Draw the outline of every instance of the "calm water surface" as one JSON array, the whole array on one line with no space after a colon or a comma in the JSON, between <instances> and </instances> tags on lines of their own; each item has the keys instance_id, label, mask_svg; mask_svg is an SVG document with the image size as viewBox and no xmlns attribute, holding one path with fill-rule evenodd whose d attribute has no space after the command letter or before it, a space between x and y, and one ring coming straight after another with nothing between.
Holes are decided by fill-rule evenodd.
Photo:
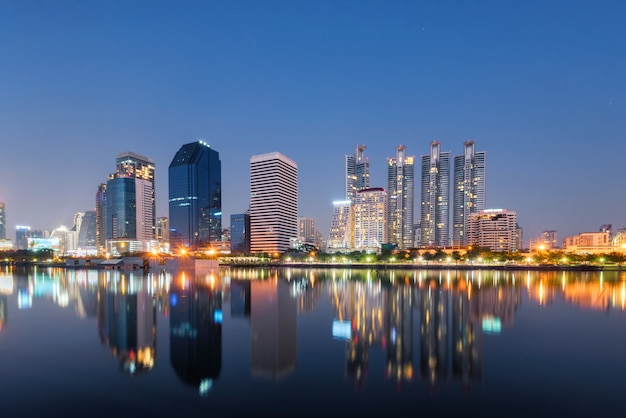
<instances>
[{"instance_id":1,"label":"calm water surface","mask_svg":"<svg viewBox=\"0 0 626 418\"><path fill-rule=\"evenodd\" d=\"M612 272L400 271L268 269L221 269L213 274L120 272L114 271L3 268L0 272L0 408L2 417L195 416L231 417L248 416L383 416L387 417L470 416L499 417L574 416L626 416L626 275Z\"/></svg>"}]
</instances>

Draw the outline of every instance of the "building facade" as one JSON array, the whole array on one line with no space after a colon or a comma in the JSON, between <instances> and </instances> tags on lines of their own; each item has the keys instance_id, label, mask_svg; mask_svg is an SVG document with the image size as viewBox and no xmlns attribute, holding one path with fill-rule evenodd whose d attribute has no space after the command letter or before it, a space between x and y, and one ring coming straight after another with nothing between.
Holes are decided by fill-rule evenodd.
<instances>
[{"instance_id":1,"label":"building facade","mask_svg":"<svg viewBox=\"0 0 626 418\"><path fill-rule=\"evenodd\" d=\"M169 167L168 179L169 183L169 205L170 245L173 250L182 247L194 249L209 247L220 241L222 230L221 173L221 163L218 152L202 141L191 143L183 145L175 155Z\"/></svg>"},{"instance_id":2,"label":"building facade","mask_svg":"<svg viewBox=\"0 0 626 418\"><path fill-rule=\"evenodd\" d=\"M364 157L365 145L358 145L355 150L354 155L345 155L345 194L346 200L354 201L357 191L364 189L369 188L370 170L368 158Z\"/></svg>"},{"instance_id":3,"label":"building facade","mask_svg":"<svg viewBox=\"0 0 626 418\"><path fill-rule=\"evenodd\" d=\"M390 243L397 245L401 249L413 248L414 242L414 164L415 156L406 156L406 151L405 146L401 145L396 148L396 157L387 159L387 211L387 226L388 228L387 237Z\"/></svg>"},{"instance_id":4,"label":"building facade","mask_svg":"<svg viewBox=\"0 0 626 418\"><path fill-rule=\"evenodd\" d=\"M354 240L353 229L353 220L352 201L347 200L333 202L333 213L329 235L327 243L327 250L330 252L345 252L350 251L353 247Z\"/></svg>"},{"instance_id":5,"label":"building facade","mask_svg":"<svg viewBox=\"0 0 626 418\"><path fill-rule=\"evenodd\" d=\"M559 248L558 238L557 231L555 230L544 230L541 234L541 244L543 244L545 249L552 249Z\"/></svg>"},{"instance_id":6,"label":"building facade","mask_svg":"<svg viewBox=\"0 0 626 418\"><path fill-rule=\"evenodd\" d=\"M4 202L0 202L0 240L5 240L6 238L6 221L5 206Z\"/></svg>"},{"instance_id":7,"label":"building facade","mask_svg":"<svg viewBox=\"0 0 626 418\"><path fill-rule=\"evenodd\" d=\"M243 213L241 214L232 214L230 218L230 249L232 254L246 254L250 252L250 217L249 213Z\"/></svg>"},{"instance_id":8,"label":"building facade","mask_svg":"<svg viewBox=\"0 0 626 418\"><path fill-rule=\"evenodd\" d=\"M489 209L470 214L468 221L468 244L472 246L476 246L488 248L492 251L509 252L519 250L518 228L516 212L505 210L507 209Z\"/></svg>"},{"instance_id":9,"label":"building facade","mask_svg":"<svg viewBox=\"0 0 626 418\"><path fill-rule=\"evenodd\" d=\"M289 249L291 241L297 238L298 232L298 168L296 163L292 160L278 152L270 153L252 156L250 160L250 246L251 252L281 253Z\"/></svg>"},{"instance_id":10,"label":"building facade","mask_svg":"<svg viewBox=\"0 0 626 418\"><path fill-rule=\"evenodd\" d=\"M96 231L96 211L86 211L82 216L80 224L76 224L77 230L77 253L80 255L93 255L97 254Z\"/></svg>"},{"instance_id":11,"label":"building facade","mask_svg":"<svg viewBox=\"0 0 626 418\"><path fill-rule=\"evenodd\" d=\"M106 243L106 205L107 207L106 191L107 183L103 183L98 186L96 194L96 239L97 251L99 255L105 253Z\"/></svg>"},{"instance_id":12,"label":"building facade","mask_svg":"<svg viewBox=\"0 0 626 418\"><path fill-rule=\"evenodd\" d=\"M357 192L353 209L354 211L354 249L356 250L380 253L383 244L387 243L387 192L382 188L369 188Z\"/></svg>"},{"instance_id":13,"label":"building facade","mask_svg":"<svg viewBox=\"0 0 626 418\"><path fill-rule=\"evenodd\" d=\"M463 155L454 156L454 181L453 204L453 223L452 246L468 246L467 229L467 225L470 214L486 209L486 185L485 181L486 167L486 152L482 151L478 153L475 149L475 141L469 140L464 143L464 151Z\"/></svg>"},{"instance_id":14,"label":"building facade","mask_svg":"<svg viewBox=\"0 0 626 418\"><path fill-rule=\"evenodd\" d=\"M142 155L127 151L117 155L116 160L116 172L115 177L120 178L132 178L136 180L135 189L136 195L135 197L137 229L136 235L140 241L155 240L156 218L155 179L155 165L153 160Z\"/></svg>"},{"instance_id":15,"label":"building facade","mask_svg":"<svg viewBox=\"0 0 626 418\"><path fill-rule=\"evenodd\" d=\"M131 152L123 152L116 156L116 172L111 174L106 184L99 187L96 197L96 238L98 242L99 251L103 251L117 255L131 252L150 251L155 239L156 220L155 215L155 166L153 161L147 157Z\"/></svg>"},{"instance_id":16,"label":"building facade","mask_svg":"<svg viewBox=\"0 0 626 418\"><path fill-rule=\"evenodd\" d=\"M421 215L420 219L421 233L421 246L438 247L445 247L449 245L449 208L450 186L450 152L441 152L440 142L434 140L430 145L430 153L421 157Z\"/></svg>"},{"instance_id":17,"label":"building facade","mask_svg":"<svg viewBox=\"0 0 626 418\"><path fill-rule=\"evenodd\" d=\"M590 253L599 252L610 252L615 251L616 248L611 241L611 235L609 231L600 231L596 232L585 232L572 236L565 237L563 240L563 250L570 252L586 252Z\"/></svg>"}]
</instances>

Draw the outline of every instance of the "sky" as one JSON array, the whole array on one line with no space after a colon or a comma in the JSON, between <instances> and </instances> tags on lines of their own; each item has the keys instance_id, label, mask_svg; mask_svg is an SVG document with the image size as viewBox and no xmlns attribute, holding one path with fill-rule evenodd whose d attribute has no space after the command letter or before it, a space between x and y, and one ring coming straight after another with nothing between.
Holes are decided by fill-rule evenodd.
<instances>
[{"instance_id":1,"label":"sky","mask_svg":"<svg viewBox=\"0 0 626 418\"><path fill-rule=\"evenodd\" d=\"M96 189L115 169L115 155L128 150L155 160L157 216L168 216L167 168L181 145L201 139L219 152L222 166L222 205L225 228L232 214L243 213L249 206L249 162L252 155L278 151L298 163L299 215L314 218L325 239L329 232L333 201L344 199L344 156L363 143L371 168L371 187L386 187L386 159L395 157L395 146L404 145L408 155L427 155L430 141L441 141L442 150L461 155L464 140L475 139L477 151L487 151L486 190L487 207L516 211L526 242L546 229L557 230L559 238L612 224L614 229L626 226L626 1L532 0L457 1L349 0L109 1L73 0L56 1L4 0L0 2L0 199L6 206L7 237L13 239L16 224L49 231L61 225L72 226L74 213L94 209ZM419 219L420 178L416 178L415 218Z\"/></svg>"}]
</instances>

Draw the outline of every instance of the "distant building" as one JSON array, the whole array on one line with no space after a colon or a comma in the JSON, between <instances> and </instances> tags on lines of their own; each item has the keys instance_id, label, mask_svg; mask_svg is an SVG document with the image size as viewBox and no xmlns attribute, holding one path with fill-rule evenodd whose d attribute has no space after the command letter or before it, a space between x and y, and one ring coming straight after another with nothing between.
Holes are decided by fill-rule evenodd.
<instances>
[{"instance_id":1,"label":"distant building","mask_svg":"<svg viewBox=\"0 0 626 418\"><path fill-rule=\"evenodd\" d=\"M420 221L421 229L421 242L422 246L444 247L450 245L449 238L449 207L450 185L450 152L441 152L441 144L437 141L432 141L430 145L430 154L422 156L421 163L421 217Z\"/></svg>"},{"instance_id":2,"label":"distant building","mask_svg":"<svg viewBox=\"0 0 626 418\"><path fill-rule=\"evenodd\" d=\"M514 251L519 250L519 242L518 238L519 234L516 213L505 209L489 209L470 214L468 225L468 244L474 246L484 247L488 248L492 251Z\"/></svg>"},{"instance_id":3,"label":"distant building","mask_svg":"<svg viewBox=\"0 0 626 418\"><path fill-rule=\"evenodd\" d=\"M221 240L222 226L221 175L221 163L218 152L202 141L191 143L183 145L175 155L169 167L169 206L170 244L173 251L178 247L186 247L194 249L211 246Z\"/></svg>"},{"instance_id":4,"label":"distant building","mask_svg":"<svg viewBox=\"0 0 626 418\"><path fill-rule=\"evenodd\" d=\"M307 217L299 217L298 220L298 241L304 244L310 244L314 246L319 249L321 249L323 245L323 240L321 234L316 227L316 223L315 219Z\"/></svg>"},{"instance_id":5,"label":"distant building","mask_svg":"<svg viewBox=\"0 0 626 418\"><path fill-rule=\"evenodd\" d=\"M606 229L605 231L593 232L585 232L572 236L564 237L562 245L563 250L570 252L584 252L588 253L601 252L610 252L616 250L611 241L611 233Z\"/></svg>"},{"instance_id":6,"label":"distant building","mask_svg":"<svg viewBox=\"0 0 626 418\"><path fill-rule=\"evenodd\" d=\"M15 245L16 249L21 250L28 249L28 238L32 236L30 230L30 226L26 226L19 225L16 226Z\"/></svg>"},{"instance_id":7,"label":"distant building","mask_svg":"<svg viewBox=\"0 0 626 418\"><path fill-rule=\"evenodd\" d=\"M98 253L101 254L105 253L106 249L106 205L107 207L106 198L106 190L107 184L103 183L98 186L96 194L96 244Z\"/></svg>"},{"instance_id":8,"label":"distant building","mask_svg":"<svg viewBox=\"0 0 626 418\"><path fill-rule=\"evenodd\" d=\"M250 253L250 216L248 212L244 213L238 214L232 214L230 218L230 249L232 254L246 254Z\"/></svg>"},{"instance_id":9,"label":"distant building","mask_svg":"<svg viewBox=\"0 0 626 418\"><path fill-rule=\"evenodd\" d=\"M354 205L354 249L363 251L380 252L382 245L387 243L387 227L386 223L387 209L387 192L382 188L368 188L357 192Z\"/></svg>"},{"instance_id":10,"label":"distant building","mask_svg":"<svg viewBox=\"0 0 626 418\"><path fill-rule=\"evenodd\" d=\"M5 206L4 202L0 202L0 240L5 240L6 238L6 219Z\"/></svg>"},{"instance_id":11,"label":"distant building","mask_svg":"<svg viewBox=\"0 0 626 418\"><path fill-rule=\"evenodd\" d=\"M156 239L161 243L169 243L169 218L164 216L157 218L156 225Z\"/></svg>"},{"instance_id":12,"label":"distant building","mask_svg":"<svg viewBox=\"0 0 626 418\"><path fill-rule=\"evenodd\" d=\"M354 155L345 155L345 174L346 188L345 192L346 200L350 200L353 204L357 191L364 189L369 188L369 181L370 177L369 162L368 158L364 158L365 145L357 145Z\"/></svg>"},{"instance_id":13,"label":"distant building","mask_svg":"<svg viewBox=\"0 0 626 418\"><path fill-rule=\"evenodd\" d=\"M557 235L557 231L555 230L544 230L541 234L541 242L544 246L545 249L551 249L558 248L559 246Z\"/></svg>"},{"instance_id":14,"label":"distant building","mask_svg":"<svg viewBox=\"0 0 626 418\"><path fill-rule=\"evenodd\" d=\"M396 157L387 159L387 230L387 236L389 243L395 244L401 249L405 249L413 247L414 243L414 233L413 229L414 223L414 164L415 156L406 156L406 148L402 145L396 146Z\"/></svg>"},{"instance_id":15,"label":"distant building","mask_svg":"<svg viewBox=\"0 0 626 418\"><path fill-rule=\"evenodd\" d=\"M327 251L332 252L346 252L351 250L354 244L353 225L353 219L352 202L348 200L347 200L333 202L333 215L327 245Z\"/></svg>"},{"instance_id":16,"label":"distant building","mask_svg":"<svg viewBox=\"0 0 626 418\"><path fill-rule=\"evenodd\" d=\"M96 229L96 211L86 211L82 216L82 218L77 230L77 253L80 255L93 255L97 254Z\"/></svg>"},{"instance_id":17,"label":"distant building","mask_svg":"<svg viewBox=\"0 0 626 418\"><path fill-rule=\"evenodd\" d=\"M298 168L296 163L292 160L278 152L251 156L250 163L250 239L251 252L266 252L271 253L287 251L290 247L291 240L296 239L298 232Z\"/></svg>"},{"instance_id":18,"label":"distant building","mask_svg":"<svg viewBox=\"0 0 626 418\"><path fill-rule=\"evenodd\" d=\"M453 246L467 246L468 242L467 235L467 225L470 214L486 209L486 187L485 183L486 167L486 152L475 152L475 141L469 140L464 143L464 155L454 156L453 217L453 229L452 242Z\"/></svg>"}]
</instances>

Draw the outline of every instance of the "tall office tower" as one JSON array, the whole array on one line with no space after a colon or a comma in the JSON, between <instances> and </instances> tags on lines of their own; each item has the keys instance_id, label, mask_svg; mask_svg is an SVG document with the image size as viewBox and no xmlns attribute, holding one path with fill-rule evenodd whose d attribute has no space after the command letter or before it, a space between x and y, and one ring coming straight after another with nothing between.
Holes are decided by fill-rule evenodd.
<instances>
[{"instance_id":1,"label":"tall office tower","mask_svg":"<svg viewBox=\"0 0 626 418\"><path fill-rule=\"evenodd\" d=\"M467 223L470 214L485 209L486 201L486 189L485 185L486 163L486 152L475 152L475 141L469 140L464 143L464 155L459 155L454 157L453 225L453 231L452 242L453 246L467 246L468 242L467 237Z\"/></svg>"},{"instance_id":2,"label":"tall office tower","mask_svg":"<svg viewBox=\"0 0 626 418\"><path fill-rule=\"evenodd\" d=\"M387 234L389 242L396 245L401 249L413 248L414 244L413 240L414 234L413 230L414 226L414 156L407 156L404 145L396 146L396 158L388 158L388 181L387 196L388 200L387 209L387 226L388 230Z\"/></svg>"},{"instance_id":3,"label":"tall office tower","mask_svg":"<svg viewBox=\"0 0 626 418\"><path fill-rule=\"evenodd\" d=\"M6 223L5 206L4 202L0 202L0 240L2 240L6 239Z\"/></svg>"},{"instance_id":4,"label":"tall office tower","mask_svg":"<svg viewBox=\"0 0 626 418\"><path fill-rule=\"evenodd\" d=\"M450 152L441 152L441 147L439 141L432 141L430 145L430 154L422 156L421 187L421 242L423 246L429 246L444 247L449 245L449 210L450 180Z\"/></svg>"},{"instance_id":5,"label":"tall office tower","mask_svg":"<svg viewBox=\"0 0 626 418\"><path fill-rule=\"evenodd\" d=\"M173 249L179 247L187 247L194 249L209 247L214 243L220 241L222 228L221 175L221 163L218 152L202 141L197 141L182 146L174 157L169 167L169 200L170 244Z\"/></svg>"},{"instance_id":6,"label":"tall office tower","mask_svg":"<svg viewBox=\"0 0 626 418\"><path fill-rule=\"evenodd\" d=\"M353 231L353 219L352 202L348 200L347 200L333 202L333 215L327 246L327 251L332 252L339 252L350 251L353 247L354 240Z\"/></svg>"},{"instance_id":7,"label":"tall office tower","mask_svg":"<svg viewBox=\"0 0 626 418\"><path fill-rule=\"evenodd\" d=\"M96 194L96 243L98 254L106 252L106 190L107 184L103 183L98 186Z\"/></svg>"},{"instance_id":8,"label":"tall office tower","mask_svg":"<svg viewBox=\"0 0 626 418\"><path fill-rule=\"evenodd\" d=\"M231 249L231 253L238 254L246 254L250 252L250 216L248 212L241 214L232 214L230 219Z\"/></svg>"},{"instance_id":9,"label":"tall office tower","mask_svg":"<svg viewBox=\"0 0 626 418\"><path fill-rule=\"evenodd\" d=\"M380 253L382 248L382 244L387 243L387 227L386 223L387 207L387 192L382 188L368 188L357 192L354 205L354 250L369 251Z\"/></svg>"},{"instance_id":10,"label":"tall office tower","mask_svg":"<svg viewBox=\"0 0 626 418\"><path fill-rule=\"evenodd\" d=\"M154 161L144 156L130 152L124 152L117 155L116 160L116 172L115 177L122 178L133 178L137 180L135 188L137 195L136 207L137 225L137 236L146 237L137 239L153 240L155 236L156 222L155 187L155 166Z\"/></svg>"},{"instance_id":11,"label":"tall office tower","mask_svg":"<svg viewBox=\"0 0 626 418\"><path fill-rule=\"evenodd\" d=\"M298 193L297 164L287 157L277 152L251 156L250 161L250 222L251 252L283 252L289 249L291 240L297 238L298 228Z\"/></svg>"},{"instance_id":12,"label":"tall office tower","mask_svg":"<svg viewBox=\"0 0 626 418\"><path fill-rule=\"evenodd\" d=\"M96 211L85 211L82 217L82 220L78 229L78 236L77 249L82 252L91 255L97 254L96 233Z\"/></svg>"},{"instance_id":13,"label":"tall office tower","mask_svg":"<svg viewBox=\"0 0 626 418\"><path fill-rule=\"evenodd\" d=\"M369 180L370 176L369 169L369 160L364 157L365 145L357 145L354 155L346 155L345 158L346 194L346 199L354 202L357 191L364 189L369 188Z\"/></svg>"},{"instance_id":14,"label":"tall office tower","mask_svg":"<svg viewBox=\"0 0 626 418\"><path fill-rule=\"evenodd\" d=\"M520 244L517 239L520 233L515 212L504 209L489 209L470 214L468 222L468 244L488 248L492 251L514 251L520 249Z\"/></svg>"},{"instance_id":15,"label":"tall office tower","mask_svg":"<svg viewBox=\"0 0 626 418\"><path fill-rule=\"evenodd\" d=\"M116 172L110 176L105 188L99 188L97 198L97 210L99 204L105 203L104 214L104 241L111 240L124 240L136 242L141 248L136 246L135 250L145 250L144 245L153 240L155 235L155 206L154 173L155 169L154 162L146 157L130 152L126 152L116 155ZM100 195L104 191L104 196Z\"/></svg>"}]
</instances>

